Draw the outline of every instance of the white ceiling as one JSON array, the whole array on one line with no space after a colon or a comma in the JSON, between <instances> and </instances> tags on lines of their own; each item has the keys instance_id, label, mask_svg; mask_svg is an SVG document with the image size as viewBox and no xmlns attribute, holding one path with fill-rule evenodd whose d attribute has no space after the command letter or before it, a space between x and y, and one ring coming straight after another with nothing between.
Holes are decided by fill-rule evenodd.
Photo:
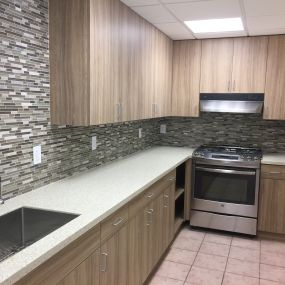
<instances>
[{"instance_id":1,"label":"white ceiling","mask_svg":"<svg viewBox=\"0 0 285 285\"><path fill-rule=\"evenodd\" d=\"M140 15L174 40L201 38L210 38L260 35L277 34L285 34L285 0L120 0L131 8ZM184 23L184 21L206 19L229 18L235 17L241 17L245 27L245 31L239 32L234 32L193 35L191 31Z\"/></svg>"}]
</instances>

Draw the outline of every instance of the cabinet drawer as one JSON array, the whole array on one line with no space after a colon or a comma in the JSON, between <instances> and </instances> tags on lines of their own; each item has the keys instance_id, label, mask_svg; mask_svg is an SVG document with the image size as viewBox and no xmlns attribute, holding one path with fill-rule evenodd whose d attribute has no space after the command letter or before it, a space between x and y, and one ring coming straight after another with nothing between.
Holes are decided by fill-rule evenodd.
<instances>
[{"instance_id":1,"label":"cabinet drawer","mask_svg":"<svg viewBox=\"0 0 285 285\"><path fill-rule=\"evenodd\" d=\"M172 183L175 183L176 177L176 170L173 170L161 179L155 183L146 190L131 202L130 201L129 212L130 217L131 217L137 213L140 209L144 207L150 202L158 196L166 187Z\"/></svg>"},{"instance_id":2,"label":"cabinet drawer","mask_svg":"<svg viewBox=\"0 0 285 285\"><path fill-rule=\"evenodd\" d=\"M113 214L101 223L101 242L109 238L110 237L124 225L128 220L128 207L124 207Z\"/></svg>"},{"instance_id":3,"label":"cabinet drawer","mask_svg":"<svg viewBox=\"0 0 285 285\"><path fill-rule=\"evenodd\" d=\"M262 165L261 170L261 178L280 179L285 179L285 166L271 165Z\"/></svg>"}]
</instances>

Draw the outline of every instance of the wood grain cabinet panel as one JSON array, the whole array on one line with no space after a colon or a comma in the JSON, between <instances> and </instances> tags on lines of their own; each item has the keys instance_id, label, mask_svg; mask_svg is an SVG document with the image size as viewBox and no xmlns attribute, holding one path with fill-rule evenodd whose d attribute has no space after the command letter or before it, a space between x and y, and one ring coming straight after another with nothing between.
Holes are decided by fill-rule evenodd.
<instances>
[{"instance_id":1,"label":"wood grain cabinet panel","mask_svg":"<svg viewBox=\"0 0 285 285\"><path fill-rule=\"evenodd\" d=\"M248 37L244 38L234 38L234 49L233 64L232 81L231 92L240 93L264 93L265 91L266 63L267 64L268 37Z\"/></svg>"},{"instance_id":2,"label":"wood grain cabinet panel","mask_svg":"<svg viewBox=\"0 0 285 285\"><path fill-rule=\"evenodd\" d=\"M50 0L49 4L50 10L50 49L51 83L51 119L53 124L84 125L92 125L125 121L164 116L169 115L171 103L172 53L172 41L166 36L138 15L119 0Z\"/></svg>"},{"instance_id":3,"label":"wood grain cabinet panel","mask_svg":"<svg viewBox=\"0 0 285 285\"><path fill-rule=\"evenodd\" d=\"M285 92L284 94L285 86L285 38L284 34L279 36L269 36L268 59L267 63L266 84L265 91L264 114L264 119L275 120L285 120Z\"/></svg>"},{"instance_id":4,"label":"wood grain cabinet panel","mask_svg":"<svg viewBox=\"0 0 285 285\"><path fill-rule=\"evenodd\" d=\"M233 56L234 48L234 43L233 39L208 39L202 41L202 49L201 70L201 74L200 93L225 93L230 92L231 87L232 73Z\"/></svg>"},{"instance_id":5,"label":"wood grain cabinet panel","mask_svg":"<svg viewBox=\"0 0 285 285\"><path fill-rule=\"evenodd\" d=\"M261 179L259 206L258 227L259 231L267 232L271 233L280 234L285 234L285 206L284 208L285 202L285 180L271 179Z\"/></svg>"},{"instance_id":6,"label":"wood grain cabinet panel","mask_svg":"<svg viewBox=\"0 0 285 285\"><path fill-rule=\"evenodd\" d=\"M182 116L199 117L199 105L200 83L201 52L201 41L197 40L188 40L186 41L178 41L174 42L173 51L173 75L172 98L172 116Z\"/></svg>"}]
</instances>

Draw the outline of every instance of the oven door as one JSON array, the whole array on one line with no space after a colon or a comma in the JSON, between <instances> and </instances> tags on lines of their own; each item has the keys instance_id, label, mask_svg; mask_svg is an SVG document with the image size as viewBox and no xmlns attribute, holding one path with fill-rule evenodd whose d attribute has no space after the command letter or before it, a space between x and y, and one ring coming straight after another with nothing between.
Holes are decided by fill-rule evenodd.
<instances>
[{"instance_id":1,"label":"oven door","mask_svg":"<svg viewBox=\"0 0 285 285\"><path fill-rule=\"evenodd\" d=\"M259 169L252 169L231 167L227 167L203 165L196 165L194 168L194 174L193 201L192 208L196 210L201 210L211 212L257 218L259 179Z\"/></svg>"}]
</instances>

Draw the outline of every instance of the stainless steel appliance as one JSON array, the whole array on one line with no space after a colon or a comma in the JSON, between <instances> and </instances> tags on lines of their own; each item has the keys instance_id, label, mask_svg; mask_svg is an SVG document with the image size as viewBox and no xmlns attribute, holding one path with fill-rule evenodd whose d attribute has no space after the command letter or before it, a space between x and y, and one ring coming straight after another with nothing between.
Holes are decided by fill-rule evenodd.
<instances>
[{"instance_id":1,"label":"stainless steel appliance","mask_svg":"<svg viewBox=\"0 0 285 285\"><path fill-rule=\"evenodd\" d=\"M258 197L259 191L260 167L262 155L261 149L224 146L200 146L193 154L193 181L190 226L197 226L247 234L256 235L257 225Z\"/></svg>"},{"instance_id":2,"label":"stainless steel appliance","mask_svg":"<svg viewBox=\"0 0 285 285\"><path fill-rule=\"evenodd\" d=\"M201 112L212 112L243 113L262 113L264 101L264 94L260 94L256 93L252 94L211 94L202 93L200 96L200 108Z\"/></svg>"}]
</instances>

